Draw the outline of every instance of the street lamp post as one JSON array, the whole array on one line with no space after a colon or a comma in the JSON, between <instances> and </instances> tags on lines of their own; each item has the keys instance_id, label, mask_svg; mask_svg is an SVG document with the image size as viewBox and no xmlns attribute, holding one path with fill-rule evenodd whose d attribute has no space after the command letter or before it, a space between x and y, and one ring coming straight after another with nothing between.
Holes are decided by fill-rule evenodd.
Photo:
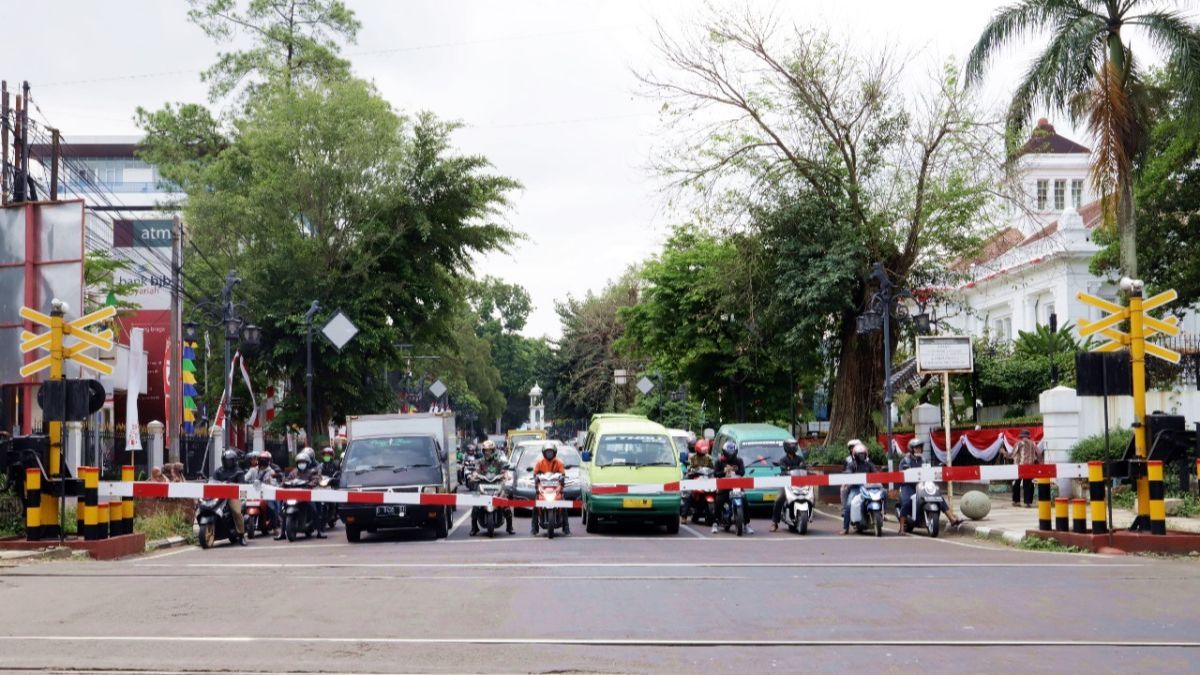
<instances>
[{"instance_id":1,"label":"street lamp post","mask_svg":"<svg viewBox=\"0 0 1200 675\"><path fill-rule=\"evenodd\" d=\"M924 312L924 303L914 297L911 291L896 286L889 278L881 263L873 264L870 280L879 285L879 290L870 297L867 310L857 318L857 334L864 335L882 330L883 337L884 393L883 412L886 428L886 453L890 472L892 468L892 458L894 450L892 413L893 395L891 361L891 325L892 313L896 312L898 320L911 319L918 333L928 333L931 325L930 316ZM909 298L918 304L919 312L910 316L907 308L901 301Z\"/></svg>"},{"instance_id":2,"label":"street lamp post","mask_svg":"<svg viewBox=\"0 0 1200 675\"><path fill-rule=\"evenodd\" d=\"M312 444L311 437L313 426L313 377L312 350L312 326L314 317L320 310L320 303L314 299L305 315L306 333L306 425L305 430L309 437L309 443Z\"/></svg>"}]
</instances>

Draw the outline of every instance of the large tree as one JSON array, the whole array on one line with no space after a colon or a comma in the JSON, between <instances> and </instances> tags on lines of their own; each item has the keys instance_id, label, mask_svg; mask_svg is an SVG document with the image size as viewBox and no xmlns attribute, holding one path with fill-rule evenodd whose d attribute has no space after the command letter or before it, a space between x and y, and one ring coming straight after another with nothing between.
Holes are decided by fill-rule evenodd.
<instances>
[{"instance_id":1,"label":"large tree","mask_svg":"<svg viewBox=\"0 0 1200 675\"><path fill-rule=\"evenodd\" d=\"M833 225L798 265L822 265L828 249L842 258L830 279L808 277L812 283L833 285L833 303L808 303L825 321L792 316L811 325L810 341L826 344L838 363L832 403L834 436L863 435L875 428L882 384L882 342L879 335L857 335L855 318L866 306L871 289L866 282L871 262L880 261L897 284L921 283L935 274L944 262L973 249L986 228L978 221L996 176L991 135L950 67L926 94L903 95L904 63L888 52L865 54L820 33L800 28L784 31L772 21L746 13L714 16L683 37L661 32L662 53L672 68L670 74L646 74L642 78L661 95L679 133L678 151L664 161L664 168L682 187L699 192L706 215L732 227L755 226L761 215L796 198L823 204Z\"/></svg>"},{"instance_id":2,"label":"large tree","mask_svg":"<svg viewBox=\"0 0 1200 675\"><path fill-rule=\"evenodd\" d=\"M1144 43L1158 49L1171 69L1179 73L1179 93L1189 108L1200 104L1200 34L1181 11L1162 7L1184 3L1158 0L1023 0L998 10L985 28L967 60L966 75L969 85L980 82L990 61L1014 40L1049 31L1051 41L1029 66L1013 94L1008 114L1009 147L1016 147L1037 106L1066 114L1075 125L1084 120L1094 141L1092 180L1104 200L1107 221L1116 223L1120 244L1120 268L1123 276L1138 277L1134 188L1134 167L1142 150L1150 123L1141 72L1127 38L1132 30L1142 33Z\"/></svg>"},{"instance_id":3,"label":"large tree","mask_svg":"<svg viewBox=\"0 0 1200 675\"><path fill-rule=\"evenodd\" d=\"M569 297L555 306L563 329L557 353L557 375L553 384L559 414L574 418L585 418L596 412L627 409L634 401L633 377L621 388L614 381L614 370L625 370L629 373L636 372L638 362L617 352L614 344L624 335L624 322L620 316L620 310L638 303L639 286L635 270L630 270L599 293L589 293L582 298Z\"/></svg>"}]
</instances>

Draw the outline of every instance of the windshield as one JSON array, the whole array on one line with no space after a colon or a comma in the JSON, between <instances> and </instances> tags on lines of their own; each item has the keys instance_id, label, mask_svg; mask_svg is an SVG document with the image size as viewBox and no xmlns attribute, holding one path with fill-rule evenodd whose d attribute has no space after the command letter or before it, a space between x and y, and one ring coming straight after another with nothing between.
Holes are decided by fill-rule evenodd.
<instances>
[{"instance_id":1,"label":"windshield","mask_svg":"<svg viewBox=\"0 0 1200 675\"><path fill-rule=\"evenodd\" d=\"M672 436L677 451L682 452L688 451L689 445L689 438L684 435Z\"/></svg>"},{"instance_id":2,"label":"windshield","mask_svg":"<svg viewBox=\"0 0 1200 675\"><path fill-rule=\"evenodd\" d=\"M756 466L772 466L777 464L784 455L782 440L773 440L769 441L744 441L739 446L739 453L747 467Z\"/></svg>"},{"instance_id":3,"label":"windshield","mask_svg":"<svg viewBox=\"0 0 1200 675\"><path fill-rule=\"evenodd\" d=\"M578 453L575 449L565 446L557 446L557 458L563 462L565 468L578 468L582 462ZM526 450L522 453L517 466L518 470L523 471L531 469L542 456L540 448Z\"/></svg>"},{"instance_id":4,"label":"windshield","mask_svg":"<svg viewBox=\"0 0 1200 675\"><path fill-rule=\"evenodd\" d=\"M674 466L677 462L677 457L672 447L670 439L665 435L637 434L639 435L607 435L601 437L596 453L595 462L597 466Z\"/></svg>"},{"instance_id":5,"label":"windshield","mask_svg":"<svg viewBox=\"0 0 1200 675\"><path fill-rule=\"evenodd\" d=\"M350 442L343 464L345 470L357 472L385 468L391 469L436 466L438 462L433 439L427 436L401 436L355 440Z\"/></svg>"}]
</instances>

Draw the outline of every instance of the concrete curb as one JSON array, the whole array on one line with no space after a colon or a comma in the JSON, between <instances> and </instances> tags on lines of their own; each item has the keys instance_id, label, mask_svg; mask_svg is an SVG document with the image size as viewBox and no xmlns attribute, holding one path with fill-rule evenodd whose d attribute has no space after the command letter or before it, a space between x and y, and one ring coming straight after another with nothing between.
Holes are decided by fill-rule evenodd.
<instances>
[{"instance_id":1,"label":"concrete curb","mask_svg":"<svg viewBox=\"0 0 1200 675\"><path fill-rule=\"evenodd\" d=\"M30 551L6 551L0 558L0 563L33 561L44 560L52 560L69 559L73 557L74 551L69 548L57 546L49 549Z\"/></svg>"},{"instance_id":2,"label":"concrete curb","mask_svg":"<svg viewBox=\"0 0 1200 675\"><path fill-rule=\"evenodd\" d=\"M970 534L999 542L1013 545L1018 544L1023 540L1025 536L1024 532L1013 531L980 523L973 522L967 519L958 528L959 532L966 534Z\"/></svg>"},{"instance_id":3,"label":"concrete curb","mask_svg":"<svg viewBox=\"0 0 1200 675\"><path fill-rule=\"evenodd\" d=\"M153 551L170 548L177 546L186 545L186 538L179 536L173 536L167 538L148 542L146 546L146 551Z\"/></svg>"}]
</instances>

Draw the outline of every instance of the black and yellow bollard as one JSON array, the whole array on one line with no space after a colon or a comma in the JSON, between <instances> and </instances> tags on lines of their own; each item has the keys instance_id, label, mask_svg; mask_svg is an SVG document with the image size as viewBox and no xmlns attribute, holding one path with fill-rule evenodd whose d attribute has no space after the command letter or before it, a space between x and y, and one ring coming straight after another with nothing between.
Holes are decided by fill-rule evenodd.
<instances>
[{"instance_id":1,"label":"black and yellow bollard","mask_svg":"<svg viewBox=\"0 0 1200 675\"><path fill-rule=\"evenodd\" d=\"M1104 534L1108 533L1106 503L1106 478L1105 463L1101 461L1093 461L1088 463L1089 494L1091 506L1092 534Z\"/></svg>"},{"instance_id":2,"label":"black and yellow bollard","mask_svg":"<svg viewBox=\"0 0 1200 675\"><path fill-rule=\"evenodd\" d=\"M1065 532L1069 531L1068 505L1069 501L1066 497L1059 497L1054 499L1054 507L1055 529L1057 531Z\"/></svg>"},{"instance_id":3,"label":"black and yellow bollard","mask_svg":"<svg viewBox=\"0 0 1200 675\"><path fill-rule=\"evenodd\" d=\"M84 480L84 539L91 541L100 539L99 526L99 515L98 511L99 505L98 488L99 470L95 467L81 467L80 472Z\"/></svg>"},{"instance_id":4,"label":"black and yellow bollard","mask_svg":"<svg viewBox=\"0 0 1200 675\"><path fill-rule=\"evenodd\" d=\"M123 507L121 501L109 501L109 536L118 536L124 534L124 530Z\"/></svg>"},{"instance_id":5,"label":"black and yellow bollard","mask_svg":"<svg viewBox=\"0 0 1200 675\"><path fill-rule=\"evenodd\" d=\"M124 530L124 534L132 534L134 530L135 504L132 495L122 499ZM135 467L132 465L126 465L122 467L121 480L132 484L135 480Z\"/></svg>"},{"instance_id":6,"label":"black and yellow bollard","mask_svg":"<svg viewBox=\"0 0 1200 675\"><path fill-rule=\"evenodd\" d=\"M1083 499L1071 499L1070 504L1072 524L1072 532L1084 534L1088 532L1087 523L1087 500Z\"/></svg>"},{"instance_id":7,"label":"black and yellow bollard","mask_svg":"<svg viewBox=\"0 0 1200 675\"><path fill-rule=\"evenodd\" d=\"M1052 503L1051 496L1050 479L1046 478L1036 479L1037 487L1038 511L1038 529L1044 531L1052 531Z\"/></svg>"},{"instance_id":8,"label":"black and yellow bollard","mask_svg":"<svg viewBox=\"0 0 1200 675\"><path fill-rule=\"evenodd\" d=\"M1156 460L1150 460L1147 467L1149 500L1150 532L1154 535L1166 535L1165 518L1165 494L1163 462Z\"/></svg>"},{"instance_id":9,"label":"black and yellow bollard","mask_svg":"<svg viewBox=\"0 0 1200 675\"><path fill-rule=\"evenodd\" d=\"M110 530L109 504L106 500L98 505L98 518L97 531L100 539L108 539Z\"/></svg>"},{"instance_id":10,"label":"black and yellow bollard","mask_svg":"<svg viewBox=\"0 0 1200 675\"><path fill-rule=\"evenodd\" d=\"M41 527L41 470L36 468L28 468L26 472L25 481L26 513L26 540L31 541L40 541L42 532Z\"/></svg>"}]
</instances>

